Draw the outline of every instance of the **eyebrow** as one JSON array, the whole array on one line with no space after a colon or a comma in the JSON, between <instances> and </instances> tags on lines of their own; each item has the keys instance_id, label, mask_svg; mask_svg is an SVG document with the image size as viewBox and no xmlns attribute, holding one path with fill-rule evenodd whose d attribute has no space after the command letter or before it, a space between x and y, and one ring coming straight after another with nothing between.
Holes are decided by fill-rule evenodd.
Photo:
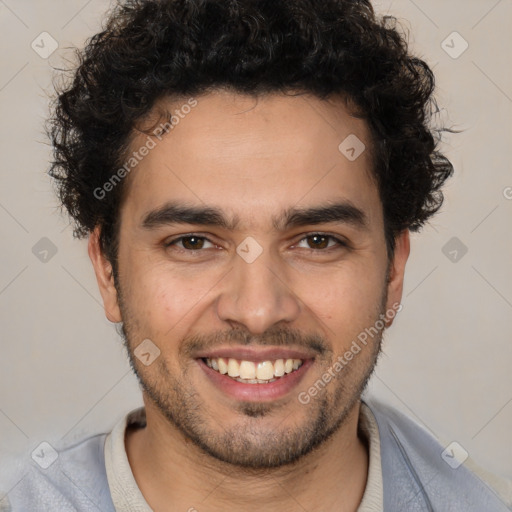
<instances>
[{"instance_id":1,"label":"eyebrow","mask_svg":"<svg viewBox=\"0 0 512 512\"><path fill-rule=\"evenodd\" d=\"M273 218L273 227L279 231L307 225L316 225L326 223L339 223L348 224L361 229L369 229L369 220L365 212L349 201L345 201L336 202L325 205L303 208L292 207L284 211L280 216ZM238 216L227 218L222 211L214 207L204 206L190 206L174 203L167 203L161 207L146 214L142 221L142 227L149 230L173 224L188 224L218 227L233 231L237 229L240 224L240 220Z\"/></svg>"},{"instance_id":2,"label":"eyebrow","mask_svg":"<svg viewBox=\"0 0 512 512\"><path fill-rule=\"evenodd\" d=\"M291 208L286 211L282 217L274 222L274 227L279 230L307 225L314 225L326 223L339 223L348 224L361 229L369 229L369 220L367 215L359 208L349 201L343 201L323 206L304 208Z\"/></svg>"}]
</instances>

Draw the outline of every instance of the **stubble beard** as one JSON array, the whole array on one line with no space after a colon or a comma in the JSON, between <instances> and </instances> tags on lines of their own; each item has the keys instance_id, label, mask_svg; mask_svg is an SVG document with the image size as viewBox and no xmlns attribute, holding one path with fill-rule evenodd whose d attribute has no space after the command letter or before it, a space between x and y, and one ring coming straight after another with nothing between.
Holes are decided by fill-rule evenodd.
<instances>
[{"instance_id":1,"label":"stubble beard","mask_svg":"<svg viewBox=\"0 0 512 512\"><path fill-rule=\"evenodd\" d=\"M359 401L375 368L381 351L382 331L356 357L368 350L364 366L350 363L306 405L302 405L297 400L293 407L308 409L298 409L304 420L291 426L270 428L264 423L282 414L282 404L266 403L240 402L232 412L233 416L241 418L235 425L224 429L216 415L215 405L207 402L188 384L189 367L184 367L180 376L173 375L167 366L163 357L156 358L149 372L133 355L139 339L136 318L126 305L118 289L120 309L124 320L119 333L124 341L130 364L146 396L168 421L171 427L203 453L218 461L242 469L258 471L292 465L330 439L344 424L350 413ZM315 360L324 371L319 372L318 379L332 366L339 354L333 354L328 344L324 339L324 355ZM375 321L385 312L387 293L384 293ZM296 343L297 332L278 330ZM267 346L273 344L272 336L263 337ZM300 346L308 346L308 338L303 336ZM286 415L280 423L287 420ZM203 341L209 337L200 337ZM229 337L233 340L233 332Z\"/></svg>"}]
</instances>

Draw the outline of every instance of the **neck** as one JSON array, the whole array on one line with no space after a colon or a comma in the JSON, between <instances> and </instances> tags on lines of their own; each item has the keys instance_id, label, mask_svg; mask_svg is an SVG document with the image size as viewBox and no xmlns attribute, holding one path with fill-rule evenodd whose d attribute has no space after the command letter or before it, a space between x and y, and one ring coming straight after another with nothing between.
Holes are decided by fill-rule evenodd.
<instances>
[{"instance_id":1,"label":"neck","mask_svg":"<svg viewBox=\"0 0 512 512\"><path fill-rule=\"evenodd\" d=\"M217 460L201 451L172 426L145 397L147 426L142 429L127 431L125 442L128 458L136 481L147 502L155 512L168 510L171 502L174 510L193 510L213 512L243 510L249 512L258 511L263 508L268 512L283 512L300 509L345 512L356 511L364 493L368 470L368 450L365 441L358 436L359 402L353 407L342 426L326 441L319 447L293 464L278 468L261 470L246 470Z\"/></svg>"}]
</instances>

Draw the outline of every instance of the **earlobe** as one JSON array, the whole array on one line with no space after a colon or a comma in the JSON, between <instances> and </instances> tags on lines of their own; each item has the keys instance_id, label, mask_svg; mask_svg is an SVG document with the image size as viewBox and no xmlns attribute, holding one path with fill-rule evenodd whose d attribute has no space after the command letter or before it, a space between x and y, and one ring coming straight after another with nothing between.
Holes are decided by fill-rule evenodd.
<instances>
[{"instance_id":1,"label":"earlobe","mask_svg":"<svg viewBox=\"0 0 512 512\"><path fill-rule=\"evenodd\" d=\"M388 293L386 311L394 310L396 314L397 309L396 307L400 302L402 297L404 276L406 263L410 253L410 241L409 230L405 228L395 239L395 248L393 258L389 270ZM394 313L392 318L388 318L387 323L388 328L393 323Z\"/></svg>"},{"instance_id":2,"label":"earlobe","mask_svg":"<svg viewBox=\"0 0 512 512\"><path fill-rule=\"evenodd\" d=\"M98 226L89 234L88 253L93 265L100 293L102 297L106 316L109 321L116 323L122 321L121 313L119 308L117 291L115 287L112 266L102 251L99 238L100 230Z\"/></svg>"}]
</instances>

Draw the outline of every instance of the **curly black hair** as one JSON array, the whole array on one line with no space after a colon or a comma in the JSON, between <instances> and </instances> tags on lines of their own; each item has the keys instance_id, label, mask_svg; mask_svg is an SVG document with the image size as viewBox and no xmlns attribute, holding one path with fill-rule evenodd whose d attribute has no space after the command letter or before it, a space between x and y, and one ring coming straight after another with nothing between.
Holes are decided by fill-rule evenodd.
<instances>
[{"instance_id":1,"label":"curly black hair","mask_svg":"<svg viewBox=\"0 0 512 512\"><path fill-rule=\"evenodd\" d=\"M195 96L222 88L243 94L308 93L324 100L336 95L350 99L355 114L367 122L372 137L373 175L378 186L383 207L388 254L393 253L395 236L405 228L415 232L440 208L443 198L441 187L454 170L450 161L437 150L441 132L453 130L431 127L432 114L438 110L434 96L434 75L425 62L409 53L406 36L391 16L378 17L367 0L123 0L113 8L102 31L90 38L82 51L77 50L78 66L72 71L72 79L57 93L47 131L54 147L54 157L49 173L55 179L60 200L74 220L74 236L83 237L99 226L101 248L115 267L118 243L119 209L123 195L122 183L104 197L98 198L94 191L109 181L121 164L134 131L160 98Z\"/></svg>"}]
</instances>

